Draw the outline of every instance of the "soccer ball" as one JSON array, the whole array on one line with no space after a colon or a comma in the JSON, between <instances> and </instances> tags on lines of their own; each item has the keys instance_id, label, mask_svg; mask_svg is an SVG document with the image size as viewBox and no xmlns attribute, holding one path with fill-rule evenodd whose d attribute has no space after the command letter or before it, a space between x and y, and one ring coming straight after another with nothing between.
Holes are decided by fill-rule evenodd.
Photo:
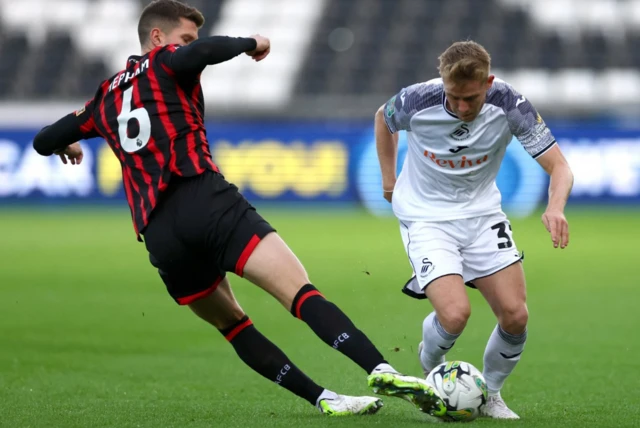
<instances>
[{"instance_id":1,"label":"soccer ball","mask_svg":"<svg viewBox=\"0 0 640 428\"><path fill-rule=\"evenodd\" d=\"M441 396L447 407L447 416L450 420L461 421L471 421L478 417L480 412L480 407L486 403L487 397L487 386L484 378L479 370L469 363L461 361L449 361L436 366L429 374L426 379L428 383L436 389Z\"/></svg>"}]
</instances>

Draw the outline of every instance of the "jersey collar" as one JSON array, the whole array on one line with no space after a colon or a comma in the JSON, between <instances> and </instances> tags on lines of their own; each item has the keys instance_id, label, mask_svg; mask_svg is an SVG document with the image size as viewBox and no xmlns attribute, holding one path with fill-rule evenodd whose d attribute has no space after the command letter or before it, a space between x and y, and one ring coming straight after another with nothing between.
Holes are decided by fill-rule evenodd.
<instances>
[{"instance_id":1,"label":"jersey collar","mask_svg":"<svg viewBox=\"0 0 640 428\"><path fill-rule=\"evenodd\" d=\"M132 64L136 64L140 61L142 57L138 55L130 55L127 61L127 66L131 65Z\"/></svg>"},{"instance_id":2,"label":"jersey collar","mask_svg":"<svg viewBox=\"0 0 640 428\"><path fill-rule=\"evenodd\" d=\"M449 109L447 106L447 100L445 94L443 90L442 97L442 104L444 111L454 118L459 119L459 118L456 114L449 110Z\"/></svg>"}]
</instances>

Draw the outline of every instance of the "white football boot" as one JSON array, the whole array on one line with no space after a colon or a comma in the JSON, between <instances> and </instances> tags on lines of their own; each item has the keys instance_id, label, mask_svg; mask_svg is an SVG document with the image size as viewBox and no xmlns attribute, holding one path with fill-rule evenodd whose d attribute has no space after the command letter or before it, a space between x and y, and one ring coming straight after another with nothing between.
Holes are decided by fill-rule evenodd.
<instances>
[{"instance_id":1,"label":"white football boot","mask_svg":"<svg viewBox=\"0 0 640 428\"><path fill-rule=\"evenodd\" d=\"M508 408L504 401L499 393L496 395L491 395L489 396L485 405L481 407L480 412L482 416L484 416L496 419L521 419L518 415Z\"/></svg>"},{"instance_id":2,"label":"white football boot","mask_svg":"<svg viewBox=\"0 0 640 428\"><path fill-rule=\"evenodd\" d=\"M374 414L383 407L382 401L378 398L365 396L361 397L357 397L342 395L338 395L333 398L327 398L320 400L317 406L321 413L330 416L340 416L363 415Z\"/></svg>"}]
</instances>

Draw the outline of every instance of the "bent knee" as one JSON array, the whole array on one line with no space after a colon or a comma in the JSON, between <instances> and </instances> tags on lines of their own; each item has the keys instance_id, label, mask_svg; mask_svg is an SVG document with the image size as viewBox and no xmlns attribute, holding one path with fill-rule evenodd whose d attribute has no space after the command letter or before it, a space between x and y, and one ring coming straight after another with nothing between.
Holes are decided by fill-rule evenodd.
<instances>
[{"instance_id":1,"label":"bent knee","mask_svg":"<svg viewBox=\"0 0 640 428\"><path fill-rule=\"evenodd\" d=\"M246 316L245 312L238 306L238 307L232 309L228 312L221 316L216 318L215 323L211 323L219 330L224 330L230 328L236 324Z\"/></svg>"},{"instance_id":2,"label":"bent knee","mask_svg":"<svg viewBox=\"0 0 640 428\"><path fill-rule=\"evenodd\" d=\"M526 329L529 316L528 309L525 303L518 306L504 310L500 316L499 323L503 330L511 334L522 334Z\"/></svg>"},{"instance_id":3,"label":"bent knee","mask_svg":"<svg viewBox=\"0 0 640 428\"><path fill-rule=\"evenodd\" d=\"M225 330L237 324L246 315L242 308L236 302L232 302L225 305L213 305L204 298L189 304L190 308L198 317L207 322L219 330Z\"/></svg>"},{"instance_id":4,"label":"bent knee","mask_svg":"<svg viewBox=\"0 0 640 428\"><path fill-rule=\"evenodd\" d=\"M462 302L459 304L448 307L444 310L437 312L437 316L440 323L445 330L447 332L451 334L458 334L463 331L471 315L471 308L469 302Z\"/></svg>"}]
</instances>

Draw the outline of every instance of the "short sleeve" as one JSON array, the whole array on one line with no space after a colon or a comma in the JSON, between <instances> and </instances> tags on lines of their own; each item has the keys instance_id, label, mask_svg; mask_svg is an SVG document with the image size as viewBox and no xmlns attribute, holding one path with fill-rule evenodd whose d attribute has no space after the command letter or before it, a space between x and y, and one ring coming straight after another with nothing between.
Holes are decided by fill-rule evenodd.
<instances>
[{"instance_id":1,"label":"short sleeve","mask_svg":"<svg viewBox=\"0 0 640 428\"><path fill-rule=\"evenodd\" d=\"M387 102L384 107L384 116L388 129L392 133L402 130L411 131L411 120L415 114L426 108L437 104L441 101L442 95L442 89L441 85L434 84L427 82L425 83L418 83L404 88L390 99Z\"/></svg>"},{"instance_id":2,"label":"short sleeve","mask_svg":"<svg viewBox=\"0 0 640 428\"><path fill-rule=\"evenodd\" d=\"M526 150L533 158L537 158L551 148L556 142L555 138L546 124L531 102L524 96L519 93L512 87L504 82L496 82L499 99L494 101L500 104L504 110L511 133L516 137Z\"/></svg>"}]
</instances>

